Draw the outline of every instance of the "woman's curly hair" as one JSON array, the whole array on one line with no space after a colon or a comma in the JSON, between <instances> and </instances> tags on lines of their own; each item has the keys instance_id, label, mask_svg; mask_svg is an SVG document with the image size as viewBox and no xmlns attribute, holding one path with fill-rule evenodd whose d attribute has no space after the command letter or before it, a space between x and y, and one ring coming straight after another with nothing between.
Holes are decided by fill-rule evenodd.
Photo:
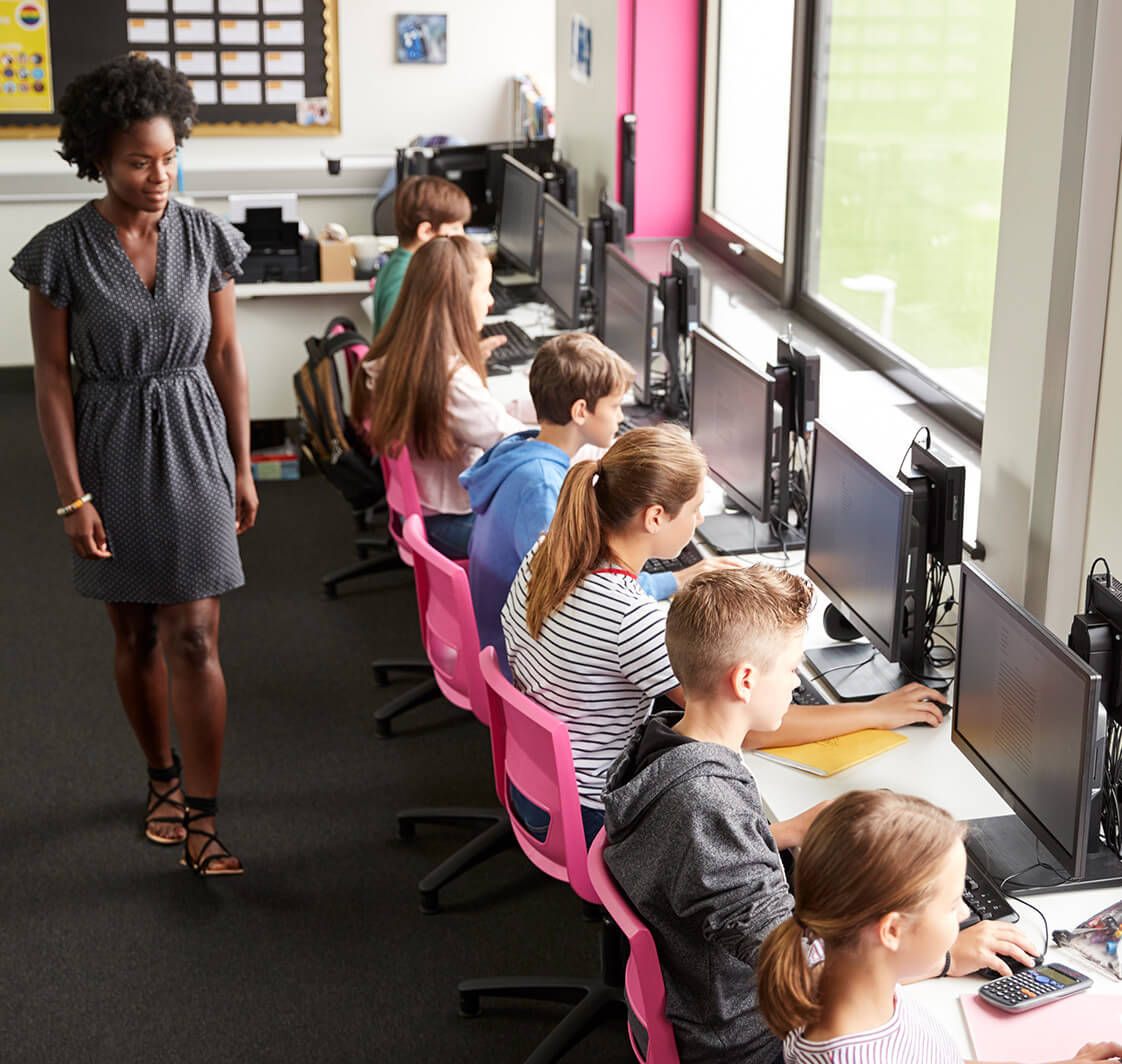
<instances>
[{"instance_id":1,"label":"woman's curly hair","mask_svg":"<svg viewBox=\"0 0 1122 1064\"><path fill-rule=\"evenodd\" d=\"M178 146L187 138L197 114L197 106L187 79L182 73L170 70L157 61L124 54L71 81L60 98L59 111L62 117L59 139L62 149L57 153L76 168L79 177L94 180L101 179L96 161L109 157L112 136L137 122L160 116L168 118Z\"/></svg>"}]
</instances>

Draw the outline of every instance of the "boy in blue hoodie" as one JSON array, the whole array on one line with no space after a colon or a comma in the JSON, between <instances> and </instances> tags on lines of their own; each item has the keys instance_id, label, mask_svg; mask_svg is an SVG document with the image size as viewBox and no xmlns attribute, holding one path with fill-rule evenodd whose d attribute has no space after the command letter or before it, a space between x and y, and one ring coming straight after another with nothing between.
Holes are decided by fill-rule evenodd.
<instances>
[{"instance_id":1,"label":"boy in blue hoodie","mask_svg":"<svg viewBox=\"0 0 1122 1064\"><path fill-rule=\"evenodd\" d=\"M573 457L582 446L610 447L622 420L622 407L635 375L626 362L589 333L565 333L543 343L530 369L529 386L540 428L517 433L500 441L459 477L476 516L469 549L469 579L481 646L494 646L503 669L507 670L505 643L499 617L520 562L552 520L561 486ZM642 589L655 598L668 598L692 572L685 570L681 573L640 574Z\"/></svg>"}]
</instances>

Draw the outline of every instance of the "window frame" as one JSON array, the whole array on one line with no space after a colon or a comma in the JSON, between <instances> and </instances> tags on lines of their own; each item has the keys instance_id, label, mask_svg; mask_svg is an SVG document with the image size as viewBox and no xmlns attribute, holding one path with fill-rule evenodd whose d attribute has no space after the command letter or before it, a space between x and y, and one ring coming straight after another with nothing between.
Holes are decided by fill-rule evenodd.
<instances>
[{"instance_id":1,"label":"window frame","mask_svg":"<svg viewBox=\"0 0 1122 1064\"><path fill-rule=\"evenodd\" d=\"M837 344L844 351L882 375L974 443L980 446L985 414L937 382L932 375L899 354L808 291L808 243L813 231L810 207L815 65L821 22L831 14L831 0L795 0L784 256L781 263L753 244L747 234L739 233L712 208L716 148L715 144L720 0L701 0L700 17L697 166L695 186L694 238L712 253Z\"/></svg>"}]
</instances>

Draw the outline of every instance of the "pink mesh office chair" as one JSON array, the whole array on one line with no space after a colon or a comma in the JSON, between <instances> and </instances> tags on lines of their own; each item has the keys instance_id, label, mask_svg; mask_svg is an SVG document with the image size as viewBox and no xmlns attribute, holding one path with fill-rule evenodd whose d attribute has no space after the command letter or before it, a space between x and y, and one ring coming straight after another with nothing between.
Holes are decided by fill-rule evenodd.
<instances>
[{"instance_id":1,"label":"pink mesh office chair","mask_svg":"<svg viewBox=\"0 0 1122 1064\"><path fill-rule=\"evenodd\" d=\"M673 1029L665 1014L665 987L654 941L650 931L640 920L616 884L604 860L606 833L602 829L594 839L588 854L588 870L591 882L610 918L629 941L630 949L625 971L625 991L628 1009L628 1032L635 1055L644 1064L678 1064L679 1059Z\"/></svg>"},{"instance_id":2,"label":"pink mesh office chair","mask_svg":"<svg viewBox=\"0 0 1122 1064\"><path fill-rule=\"evenodd\" d=\"M480 667L487 687L493 755L500 798L507 809L516 840L531 862L551 877L568 883L581 900L597 905L599 900L588 873L586 849L569 735L563 722L512 686L501 671L493 648L487 647L480 654ZM557 1060L609 1014L623 1010L622 938L610 920L601 919L601 976L587 979L544 977L515 977L466 980L459 985L460 1012L466 1017L480 1014L480 997L526 998L571 1003L575 1006L527 1059L527 1064L544 1064ZM509 804L511 784L550 816L543 839L527 830Z\"/></svg>"},{"instance_id":3,"label":"pink mesh office chair","mask_svg":"<svg viewBox=\"0 0 1122 1064\"><path fill-rule=\"evenodd\" d=\"M405 519L402 537L412 556L423 642L438 690L453 704L471 711L486 727L489 722L487 692L479 666L479 643L467 576L462 566L447 558L428 543L420 515L415 513ZM475 865L513 845L514 838L505 808L498 806L489 809L459 807L406 809L397 814L399 837L406 841L414 837L416 824L484 825L486 829L419 881L421 911L429 914L439 912L439 889Z\"/></svg>"},{"instance_id":4,"label":"pink mesh office chair","mask_svg":"<svg viewBox=\"0 0 1122 1064\"><path fill-rule=\"evenodd\" d=\"M411 568L414 564L412 551L404 537L404 523L409 516L415 515L421 523L421 535L424 536L423 517L417 486L407 446L402 444L395 454L384 454L380 457L389 512L388 529L402 561ZM427 703L444 692L428 661L407 662L379 660L371 662L375 683L382 687L390 683L390 672L421 674L425 677L399 696L389 701L375 713L375 727L379 737L389 737L392 732L391 720L412 708ZM454 562L466 570L467 560Z\"/></svg>"}]
</instances>

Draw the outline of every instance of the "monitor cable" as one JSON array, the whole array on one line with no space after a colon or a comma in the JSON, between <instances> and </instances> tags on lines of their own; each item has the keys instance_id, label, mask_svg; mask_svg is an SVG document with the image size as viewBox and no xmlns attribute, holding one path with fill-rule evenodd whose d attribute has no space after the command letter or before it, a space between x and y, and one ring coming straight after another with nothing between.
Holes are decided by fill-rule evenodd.
<instances>
[{"instance_id":1,"label":"monitor cable","mask_svg":"<svg viewBox=\"0 0 1122 1064\"><path fill-rule=\"evenodd\" d=\"M1104 764L1101 819L1100 824L1103 842L1114 853L1122 859L1122 725L1112 719L1108 726Z\"/></svg>"}]
</instances>

